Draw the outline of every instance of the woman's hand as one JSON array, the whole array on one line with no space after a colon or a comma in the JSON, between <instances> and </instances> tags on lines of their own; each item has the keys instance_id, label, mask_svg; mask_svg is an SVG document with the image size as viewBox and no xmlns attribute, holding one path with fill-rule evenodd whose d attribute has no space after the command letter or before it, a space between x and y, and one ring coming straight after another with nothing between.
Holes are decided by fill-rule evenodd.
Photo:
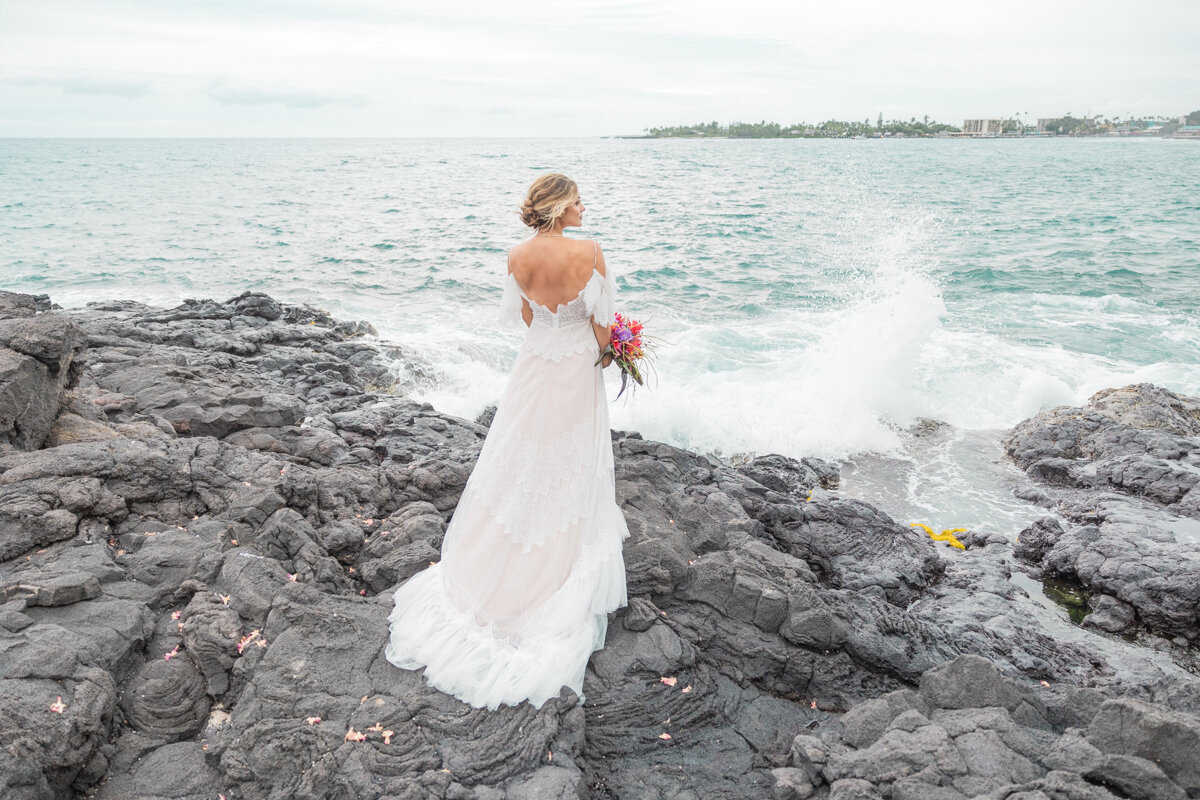
<instances>
[{"instance_id":1,"label":"woman's hand","mask_svg":"<svg viewBox=\"0 0 1200 800\"><path fill-rule=\"evenodd\" d=\"M612 361L612 350L610 345L612 326L603 326L596 324L593 320L592 326L600 353L607 353L603 358L602 362L598 360L597 363L601 363L603 367L607 367Z\"/></svg>"},{"instance_id":2,"label":"woman's hand","mask_svg":"<svg viewBox=\"0 0 1200 800\"><path fill-rule=\"evenodd\" d=\"M611 347L605 347L600 351L600 355L593 365L598 365L602 367L602 369L607 367L612 363L614 355Z\"/></svg>"}]
</instances>

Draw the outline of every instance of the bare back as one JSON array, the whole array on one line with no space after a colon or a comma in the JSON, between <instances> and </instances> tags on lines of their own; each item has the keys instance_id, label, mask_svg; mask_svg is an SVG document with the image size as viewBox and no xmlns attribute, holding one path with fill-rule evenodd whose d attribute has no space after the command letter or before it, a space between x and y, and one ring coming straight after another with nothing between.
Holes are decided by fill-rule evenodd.
<instances>
[{"instance_id":1,"label":"bare back","mask_svg":"<svg viewBox=\"0 0 1200 800\"><path fill-rule=\"evenodd\" d=\"M598 248L592 241L553 237L531 239L512 248L509 254L509 270L529 299L553 312L577 297L596 269L605 274L603 261Z\"/></svg>"}]
</instances>

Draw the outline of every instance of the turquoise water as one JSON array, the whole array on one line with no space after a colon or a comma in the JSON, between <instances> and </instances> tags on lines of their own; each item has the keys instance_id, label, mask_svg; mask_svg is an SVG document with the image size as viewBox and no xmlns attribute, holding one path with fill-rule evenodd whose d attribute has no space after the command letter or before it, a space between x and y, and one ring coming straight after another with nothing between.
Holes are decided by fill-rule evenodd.
<instances>
[{"instance_id":1,"label":"turquoise water","mask_svg":"<svg viewBox=\"0 0 1200 800\"><path fill-rule=\"evenodd\" d=\"M171 305L186 297L226 298L251 288L373 322L385 337L412 345L432 369L405 373L410 390L446 411L470 417L497 398L519 341L493 326L506 247L527 234L514 215L525 186L540 172L558 169L578 179L588 211L579 235L598 238L617 277L622 305L660 335L657 387L613 406L613 425L686 446L728 454L769 451L847 459L848 489L894 497L893 510L985 523L1007 500L968 497L994 465L996 433L1046 406L1082 402L1099 388L1144 380L1200 395L1200 144L1165 140L654 141L592 140L0 140L0 283L7 289L48 294L65 307L113 297ZM949 422L947 438L913 438L905 430L921 417Z\"/></svg>"}]
</instances>

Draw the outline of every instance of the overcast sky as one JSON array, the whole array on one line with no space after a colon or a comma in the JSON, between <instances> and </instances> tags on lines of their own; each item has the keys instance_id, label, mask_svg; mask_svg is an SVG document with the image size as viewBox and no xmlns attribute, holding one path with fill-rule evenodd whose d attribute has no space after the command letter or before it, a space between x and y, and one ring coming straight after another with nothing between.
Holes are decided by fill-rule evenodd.
<instances>
[{"instance_id":1,"label":"overcast sky","mask_svg":"<svg viewBox=\"0 0 1200 800\"><path fill-rule=\"evenodd\" d=\"M1200 109L1200 0L901 1L703 0L560 2L332 0L0 0L0 136L582 136L639 133L648 127L708 120L782 122L925 116L959 125L964 117L1079 114L1179 114Z\"/></svg>"}]
</instances>

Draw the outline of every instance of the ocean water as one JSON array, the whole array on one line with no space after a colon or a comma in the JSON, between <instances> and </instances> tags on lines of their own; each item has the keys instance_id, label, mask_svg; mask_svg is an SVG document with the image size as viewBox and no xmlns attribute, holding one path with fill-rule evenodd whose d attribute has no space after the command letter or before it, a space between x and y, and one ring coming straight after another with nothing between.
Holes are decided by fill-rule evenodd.
<instances>
[{"instance_id":1,"label":"ocean water","mask_svg":"<svg viewBox=\"0 0 1200 800\"><path fill-rule=\"evenodd\" d=\"M599 239L617 279L621 306L658 336L656 383L613 405L613 427L725 456L765 452L827 457L843 464L844 493L874 500L902 521L1013 532L1038 512L1010 496L1016 471L1001 458L1002 431L1043 408L1084 401L1099 389L1143 380L1200 395L1200 144L1166 140L485 140L0 140L0 287L49 295L64 307L118 297L171 306L188 297L228 298L249 288L374 323L383 337L409 346L423 366L396 364L407 391L447 412L471 418L497 399L520 339L494 326L506 248L528 234L514 214L528 183L542 171L563 171L577 179L588 211L578 235Z\"/></svg>"}]
</instances>

